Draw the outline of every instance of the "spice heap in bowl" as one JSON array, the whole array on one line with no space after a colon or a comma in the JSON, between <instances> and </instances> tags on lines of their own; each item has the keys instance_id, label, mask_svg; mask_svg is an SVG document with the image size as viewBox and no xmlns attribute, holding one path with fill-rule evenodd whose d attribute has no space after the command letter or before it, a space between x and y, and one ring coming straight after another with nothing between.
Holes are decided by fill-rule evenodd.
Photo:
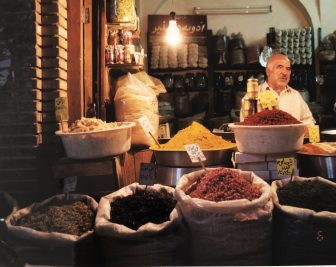
<instances>
[{"instance_id":1,"label":"spice heap in bowl","mask_svg":"<svg viewBox=\"0 0 336 267\"><path fill-rule=\"evenodd\" d=\"M264 110L249 116L242 122L234 123L230 124L229 126L234 132L236 142L238 150L241 152L252 154L272 154L292 152L299 150L303 144L304 136L307 124L300 122L288 113L281 110L274 109L272 110Z\"/></svg>"},{"instance_id":2,"label":"spice heap in bowl","mask_svg":"<svg viewBox=\"0 0 336 267\"><path fill-rule=\"evenodd\" d=\"M236 144L226 140L221 137L211 133L208 129L199 123L194 121L191 125L177 132L167 143L150 147L154 152L155 157L158 164L163 166L182 167L200 166L200 163L192 163L185 149L184 145L189 144L198 144L206 158L205 165L208 166L221 165L225 160L229 152L230 151L236 149Z\"/></svg>"}]
</instances>

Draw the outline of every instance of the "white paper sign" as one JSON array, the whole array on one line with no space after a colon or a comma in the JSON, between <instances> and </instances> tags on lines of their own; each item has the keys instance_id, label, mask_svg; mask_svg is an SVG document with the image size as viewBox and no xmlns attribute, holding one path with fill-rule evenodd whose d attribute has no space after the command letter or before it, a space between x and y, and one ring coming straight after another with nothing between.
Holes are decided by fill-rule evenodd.
<instances>
[{"instance_id":1,"label":"white paper sign","mask_svg":"<svg viewBox=\"0 0 336 267\"><path fill-rule=\"evenodd\" d=\"M60 97L55 99L55 114L57 121L61 121L70 119L69 118L68 109L68 101L67 97Z\"/></svg>"},{"instance_id":2,"label":"white paper sign","mask_svg":"<svg viewBox=\"0 0 336 267\"><path fill-rule=\"evenodd\" d=\"M289 157L287 158L281 158L277 159L277 170L278 176L286 176L291 175L294 173L296 160L295 159L294 157Z\"/></svg>"},{"instance_id":3,"label":"white paper sign","mask_svg":"<svg viewBox=\"0 0 336 267\"><path fill-rule=\"evenodd\" d=\"M139 122L146 134L149 133L155 134L154 133L154 129L152 125L147 116L143 116L137 120L139 121Z\"/></svg>"},{"instance_id":4,"label":"white paper sign","mask_svg":"<svg viewBox=\"0 0 336 267\"><path fill-rule=\"evenodd\" d=\"M76 190L77 181L77 177L75 176L71 176L73 177L68 177L64 178L64 182L63 191L66 192L71 192Z\"/></svg>"},{"instance_id":5,"label":"white paper sign","mask_svg":"<svg viewBox=\"0 0 336 267\"><path fill-rule=\"evenodd\" d=\"M155 184L156 180L156 167L154 163L141 163L140 168L139 184L150 185L151 185Z\"/></svg>"},{"instance_id":6,"label":"white paper sign","mask_svg":"<svg viewBox=\"0 0 336 267\"><path fill-rule=\"evenodd\" d=\"M188 144L184 146L192 162L195 163L199 162L200 160L205 162L206 158L203 153L198 144Z\"/></svg>"}]
</instances>

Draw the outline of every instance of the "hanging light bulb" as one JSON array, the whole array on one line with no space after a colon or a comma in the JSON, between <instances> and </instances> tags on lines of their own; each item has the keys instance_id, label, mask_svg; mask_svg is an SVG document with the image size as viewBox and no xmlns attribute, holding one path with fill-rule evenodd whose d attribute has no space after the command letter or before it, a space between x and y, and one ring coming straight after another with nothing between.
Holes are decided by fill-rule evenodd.
<instances>
[{"instance_id":1,"label":"hanging light bulb","mask_svg":"<svg viewBox=\"0 0 336 267\"><path fill-rule=\"evenodd\" d=\"M177 27L176 18L176 13L174 12L170 12L169 25L167 29L166 36L166 40L169 45L175 46L180 43L181 39L181 36L179 28Z\"/></svg>"}]
</instances>

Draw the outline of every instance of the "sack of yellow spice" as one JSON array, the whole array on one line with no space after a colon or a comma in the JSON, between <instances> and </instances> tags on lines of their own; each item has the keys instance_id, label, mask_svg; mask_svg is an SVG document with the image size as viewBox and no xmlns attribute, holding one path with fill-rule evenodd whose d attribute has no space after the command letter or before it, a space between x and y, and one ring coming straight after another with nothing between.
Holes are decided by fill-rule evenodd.
<instances>
[{"instance_id":1,"label":"sack of yellow spice","mask_svg":"<svg viewBox=\"0 0 336 267\"><path fill-rule=\"evenodd\" d=\"M194 121L191 125L177 132L172 139L170 139L166 144L161 144L159 148L157 145L151 147L151 149L158 150L185 150L184 145L189 144L198 144L202 150L206 149L207 150L228 149L237 147L235 146L237 145L229 141L225 140L221 137L213 134L205 127L199 123Z\"/></svg>"}]
</instances>

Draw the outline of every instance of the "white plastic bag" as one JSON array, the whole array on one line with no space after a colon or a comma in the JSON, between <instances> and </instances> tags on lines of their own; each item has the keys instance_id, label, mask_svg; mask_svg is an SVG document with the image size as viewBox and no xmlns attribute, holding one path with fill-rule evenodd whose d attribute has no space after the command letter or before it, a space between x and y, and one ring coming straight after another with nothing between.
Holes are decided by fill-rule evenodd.
<instances>
[{"instance_id":1,"label":"white plastic bag","mask_svg":"<svg viewBox=\"0 0 336 267\"><path fill-rule=\"evenodd\" d=\"M132 130L132 137L131 139L132 145L146 145L150 146L155 144L155 142L151 136L144 131L138 120L138 119L145 115L149 120L154 129L153 135L157 140L158 136L159 123L158 106L158 101L155 93L152 88L146 85L129 72L126 76L122 76L117 82L117 91L114 100L116 117L117 121L131 121L136 123L136 126Z\"/></svg>"},{"instance_id":2,"label":"white plastic bag","mask_svg":"<svg viewBox=\"0 0 336 267\"><path fill-rule=\"evenodd\" d=\"M146 72L142 71L143 72L138 72L134 74L134 76L145 84L153 89L157 96L158 95L162 93L166 93L167 92L162 82L158 79L154 77L147 74Z\"/></svg>"}]
</instances>

